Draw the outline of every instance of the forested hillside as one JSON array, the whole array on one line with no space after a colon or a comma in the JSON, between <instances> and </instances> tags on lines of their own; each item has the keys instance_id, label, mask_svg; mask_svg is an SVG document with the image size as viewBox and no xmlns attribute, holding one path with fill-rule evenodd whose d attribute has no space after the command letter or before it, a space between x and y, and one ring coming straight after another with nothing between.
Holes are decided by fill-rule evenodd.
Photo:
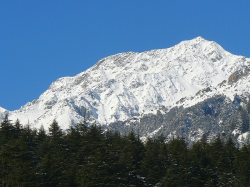
<instances>
[{"instance_id":1,"label":"forested hillside","mask_svg":"<svg viewBox=\"0 0 250 187\"><path fill-rule=\"evenodd\" d=\"M209 142L213 142L220 134L222 139L227 139L231 136L236 145L240 147L250 142L250 132L249 128L250 116L250 99L247 97L242 97L235 95L232 101L223 95L217 95L213 97L200 102L193 106L185 108L183 107L175 107L166 112L162 112L162 110L158 110L156 114L150 114L144 115L139 118L133 118L127 121L120 121L109 124L104 128L111 130L116 130L122 134L127 134L133 130L138 133L140 137L144 140L149 137L153 138L162 135L168 139L172 139L178 137L183 137L189 146L201 139L204 134L206 135Z\"/></svg>"},{"instance_id":2,"label":"forested hillside","mask_svg":"<svg viewBox=\"0 0 250 187\"><path fill-rule=\"evenodd\" d=\"M23 127L17 120L14 124L6 116L1 124L0 131L0 186L54 186L82 186L86 187L95 186L106 186L110 187L125 186L191 186L249 186L250 174L250 146L246 145L241 148L237 148L231 138L224 140L219 137L213 142L209 143L205 136L191 147L188 147L184 138L176 138L166 142L163 136L152 139L148 139L145 143L141 142L138 135L133 131L126 135L122 136L117 132L102 131L102 129L94 124L88 125L85 121L71 128L66 131L62 131L56 121L51 124L48 133L42 127L38 130L32 128L28 125Z\"/></svg>"}]
</instances>

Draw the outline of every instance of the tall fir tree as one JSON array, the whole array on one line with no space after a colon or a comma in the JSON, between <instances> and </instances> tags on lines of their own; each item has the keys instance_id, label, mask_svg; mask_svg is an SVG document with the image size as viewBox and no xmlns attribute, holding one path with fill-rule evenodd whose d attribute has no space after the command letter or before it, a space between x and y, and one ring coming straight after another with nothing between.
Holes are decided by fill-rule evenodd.
<instances>
[{"instance_id":1,"label":"tall fir tree","mask_svg":"<svg viewBox=\"0 0 250 187\"><path fill-rule=\"evenodd\" d=\"M122 151L121 158L120 156L119 164L121 168L121 184L124 185L124 184L137 186L141 186L143 185L143 181L141 177L139 176L141 163L142 159L144 155L144 146L142 142L140 140L138 135L137 137L133 131L126 137L124 137L125 139L124 145Z\"/></svg>"},{"instance_id":2,"label":"tall fir tree","mask_svg":"<svg viewBox=\"0 0 250 187\"><path fill-rule=\"evenodd\" d=\"M165 174L169 165L168 154L167 147L164 141L164 136L160 136L156 139L148 139L145 145L145 155L142 160L141 169L141 175L145 177L147 185L150 186L155 186L161 179Z\"/></svg>"},{"instance_id":3,"label":"tall fir tree","mask_svg":"<svg viewBox=\"0 0 250 187\"><path fill-rule=\"evenodd\" d=\"M65 165L65 160L64 156L65 150L65 144L63 138L63 132L61 128L59 126L56 120L54 120L50 126L49 129L48 139L49 137L48 147L49 149L46 154L43 158L41 162L39 173L41 173L40 178L41 176L41 186L49 186L47 187L61 186L64 184L64 180L62 176L65 171L66 166Z\"/></svg>"},{"instance_id":4,"label":"tall fir tree","mask_svg":"<svg viewBox=\"0 0 250 187\"><path fill-rule=\"evenodd\" d=\"M185 138L177 138L172 140L171 140L168 145L169 156L169 160L171 164L166 173L166 174L163 179L160 186L188 186L190 183L190 174L187 169L188 169L188 152L187 145L184 139Z\"/></svg>"},{"instance_id":5,"label":"tall fir tree","mask_svg":"<svg viewBox=\"0 0 250 187\"><path fill-rule=\"evenodd\" d=\"M236 155L234 165L236 170L235 173L235 185L238 186L246 187L249 186L250 182L250 153L249 149L245 144Z\"/></svg>"}]
</instances>

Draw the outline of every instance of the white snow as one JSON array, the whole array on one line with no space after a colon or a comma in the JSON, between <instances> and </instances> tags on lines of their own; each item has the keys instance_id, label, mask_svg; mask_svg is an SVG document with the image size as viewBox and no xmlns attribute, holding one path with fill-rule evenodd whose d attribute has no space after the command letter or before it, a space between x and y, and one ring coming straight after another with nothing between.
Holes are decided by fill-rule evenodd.
<instances>
[{"instance_id":1,"label":"white snow","mask_svg":"<svg viewBox=\"0 0 250 187\"><path fill-rule=\"evenodd\" d=\"M242 145L247 144L247 140L249 139L249 134L250 136L249 132L245 132L245 133L239 135L237 139L237 142L241 145L239 146L244 146Z\"/></svg>"},{"instance_id":2,"label":"white snow","mask_svg":"<svg viewBox=\"0 0 250 187\"><path fill-rule=\"evenodd\" d=\"M145 136L143 136L140 138L142 142L146 142L147 138L156 138L154 137L157 133L158 132L164 127L162 126L152 132L148 134Z\"/></svg>"},{"instance_id":3,"label":"white snow","mask_svg":"<svg viewBox=\"0 0 250 187\"><path fill-rule=\"evenodd\" d=\"M7 110L1 107L0 108L0 113L3 113Z\"/></svg>"},{"instance_id":4,"label":"white snow","mask_svg":"<svg viewBox=\"0 0 250 187\"><path fill-rule=\"evenodd\" d=\"M155 113L161 106L165 106L167 110L172 107L182 105L185 107L191 106L213 95L220 93L225 93L228 97L233 98L235 93L249 92L250 85L249 78L240 80L238 84L233 86L226 84L217 89L217 85L228 78L236 70L243 69L250 64L250 59L240 56L234 55L224 50L221 46L214 42L208 41L198 36L192 40L184 41L170 48L155 50L139 53L130 52L117 54L103 59L86 71L79 74L73 77L63 77L52 83L48 90L43 93L39 98L15 111L10 112L10 118L13 120L19 119L24 125L28 123L33 124L38 128L42 125L47 128L55 118L61 127L65 129L69 126L71 122L76 123L82 121L84 115L91 120L95 120L101 124L106 124L120 120L123 121L133 117L148 113ZM202 95L194 96L198 91L211 86L212 91ZM183 98L187 99L183 102L175 103Z\"/></svg>"}]
</instances>

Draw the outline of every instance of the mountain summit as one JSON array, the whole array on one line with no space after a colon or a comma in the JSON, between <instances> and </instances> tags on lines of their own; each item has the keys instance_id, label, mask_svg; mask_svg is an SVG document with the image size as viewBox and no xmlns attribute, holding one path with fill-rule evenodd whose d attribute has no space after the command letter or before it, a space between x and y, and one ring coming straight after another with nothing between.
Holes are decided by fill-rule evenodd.
<instances>
[{"instance_id":1,"label":"mountain summit","mask_svg":"<svg viewBox=\"0 0 250 187\"><path fill-rule=\"evenodd\" d=\"M236 72L235 76L243 74L248 68L250 64L250 59L242 56L236 56L224 50L220 45L215 42L206 40L201 37L198 37L191 40L184 41L170 48L165 49L153 50L140 53L132 52L121 53L101 59L94 66L83 72L73 77L64 77L57 80L50 85L49 89L42 94L38 99L28 103L18 110L9 112L9 118L13 120L19 119L24 124L30 123L37 127L43 124L46 129L55 118L64 130L70 125L82 121L84 116L89 120L104 125L119 121L125 121L135 117L137 118L150 113L155 113L159 110L166 114L172 107L179 106L189 107L208 98L213 95L219 94L223 94L232 99L236 93L249 92L249 87L237 85L237 89L232 87L236 80L233 75ZM199 97L195 97L198 92L209 88L211 91L205 96ZM249 84L246 79L244 84Z\"/></svg>"}]
</instances>

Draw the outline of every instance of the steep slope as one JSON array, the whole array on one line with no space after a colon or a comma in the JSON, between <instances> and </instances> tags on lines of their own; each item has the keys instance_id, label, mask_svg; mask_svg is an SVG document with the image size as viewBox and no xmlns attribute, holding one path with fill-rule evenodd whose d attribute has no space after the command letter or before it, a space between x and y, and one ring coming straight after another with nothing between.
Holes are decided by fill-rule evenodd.
<instances>
[{"instance_id":1,"label":"steep slope","mask_svg":"<svg viewBox=\"0 0 250 187\"><path fill-rule=\"evenodd\" d=\"M0 119L2 119L5 115L6 114L9 112L5 109L1 107L0 108Z\"/></svg>"},{"instance_id":2,"label":"steep slope","mask_svg":"<svg viewBox=\"0 0 250 187\"><path fill-rule=\"evenodd\" d=\"M143 140L146 140L147 136L152 138L161 135L169 139L176 138L177 136L184 137L187 142L191 144L202 138L203 134L206 134L209 138L209 140L213 140L217 135L221 134L225 131L226 123L235 112L241 101L237 102L231 102L230 99L223 95L217 95L198 103L198 104L186 108L182 107L176 107L172 108L169 112L165 113L158 111L157 114L148 114L143 116L138 120L129 120L124 122L120 122L112 123L107 127L111 130L116 130L124 134L128 134L132 130L135 132L139 133ZM226 136L230 135L230 131L228 135Z\"/></svg>"},{"instance_id":3,"label":"steep slope","mask_svg":"<svg viewBox=\"0 0 250 187\"><path fill-rule=\"evenodd\" d=\"M197 99L193 99L197 92L209 87L213 90L212 94L217 94L216 89L220 83L224 84L221 89L220 94L225 89L229 89L231 85L227 83L229 78L234 73L244 71L250 65L250 59L240 56L233 55L225 50L219 45L212 41L208 41L200 37L191 40L182 42L170 48L166 49L155 50L139 53L129 52L117 54L103 59L91 68L73 77L67 77L61 78L51 84L48 90L43 93L38 99L26 104L18 110L9 113L11 119L14 120L18 118L23 124L30 123L37 127L43 124L46 129L53 119L57 119L62 128L67 128L69 124L78 122L83 120L83 115L91 121L95 120L100 124L104 125L112 122L123 121L134 117L138 117L150 113L154 113L161 108L166 112L171 108L182 105L185 107L191 106L207 98L212 97L211 93ZM233 91L229 94L234 95ZM226 83L222 83L225 79Z\"/></svg>"}]
</instances>

